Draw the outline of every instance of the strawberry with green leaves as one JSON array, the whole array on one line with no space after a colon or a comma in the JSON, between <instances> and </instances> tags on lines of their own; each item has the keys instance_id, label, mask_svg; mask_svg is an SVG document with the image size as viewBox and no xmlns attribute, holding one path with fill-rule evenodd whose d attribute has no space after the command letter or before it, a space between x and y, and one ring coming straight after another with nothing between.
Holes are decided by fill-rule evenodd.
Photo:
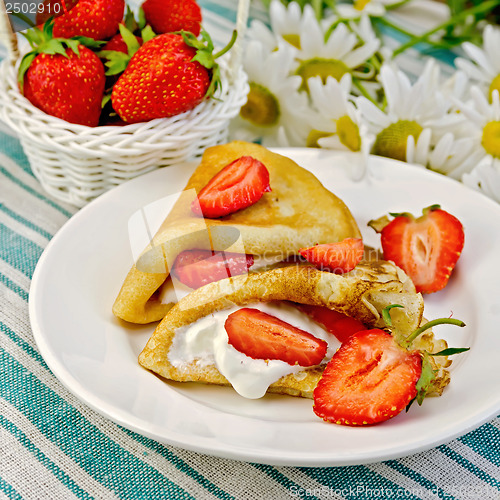
<instances>
[{"instance_id":1,"label":"strawberry with green leaves","mask_svg":"<svg viewBox=\"0 0 500 500\"><path fill-rule=\"evenodd\" d=\"M193 109L206 98L212 96L220 84L220 69L215 60L229 49L235 41L235 35L227 47L215 55L213 53L214 46L207 32L202 31L202 40L198 40L194 35L184 32L159 35L143 44L133 56L124 72L114 86L111 98L113 107L124 122L131 123L143 122L158 118L171 117Z\"/></svg>"},{"instance_id":2,"label":"strawberry with green leaves","mask_svg":"<svg viewBox=\"0 0 500 500\"><path fill-rule=\"evenodd\" d=\"M412 344L420 334L438 324L448 323L464 327L464 323L458 320L447 318L432 321L422 326L405 339L398 341L397 336L388 331L380 329L364 330L353 334L341 346L327 365L319 382L314 391L314 412L326 421L342 425L354 426L373 425L387 420L397 415L415 400L421 404L436 375L431 360L431 356L447 356L465 351L469 349L447 349L433 354L417 349L412 349Z\"/></svg>"},{"instance_id":3,"label":"strawberry with green leaves","mask_svg":"<svg viewBox=\"0 0 500 500\"><path fill-rule=\"evenodd\" d=\"M18 75L19 86L24 96L35 106L48 114L73 123L90 126L97 126L99 121L105 84L104 66L95 53L86 46L97 47L97 43L90 39L79 37L72 39L53 38L53 22L48 22L43 26L43 31L37 28L32 29L25 35L34 49L23 57L21 62Z\"/></svg>"},{"instance_id":4,"label":"strawberry with green leaves","mask_svg":"<svg viewBox=\"0 0 500 500\"><path fill-rule=\"evenodd\" d=\"M160 34L180 31L182 30L193 33L197 37L200 33L202 15L200 7L195 0L146 0L142 5L147 21L156 33Z\"/></svg>"},{"instance_id":5,"label":"strawberry with green leaves","mask_svg":"<svg viewBox=\"0 0 500 500\"><path fill-rule=\"evenodd\" d=\"M453 215L441 209L439 205L433 205L424 209L422 217L416 218L410 213L390 214L395 217L391 222L387 216L369 222L369 225L381 234L381 243L385 259L390 260L400 267L409 275L418 291L424 293L432 293L440 290L445 287L460 256L464 245L464 230L460 221Z\"/></svg>"}]
</instances>

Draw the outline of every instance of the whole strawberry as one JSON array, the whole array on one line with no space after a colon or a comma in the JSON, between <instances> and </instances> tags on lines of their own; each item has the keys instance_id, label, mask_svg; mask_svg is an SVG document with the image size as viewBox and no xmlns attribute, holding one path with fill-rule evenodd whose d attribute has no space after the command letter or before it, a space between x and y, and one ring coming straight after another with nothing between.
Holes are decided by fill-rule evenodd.
<instances>
[{"instance_id":1,"label":"whole strawberry","mask_svg":"<svg viewBox=\"0 0 500 500\"><path fill-rule=\"evenodd\" d=\"M113 108L125 122L134 123L178 115L195 107L207 97L211 96L218 87L220 79L220 71L215 59L227 51L234 42L234 36L227 48L212 56L213 45L208 34L202 30L203 41L197 39L192 34L183 32L179 34L170 33L157 36L142 45L132 58L126 69L113 88L112 97Z\"/></svg>"},{"instance_id":2,"label":"whole strawberry","mask_svg":"<svg viewBox=\"0 0 500 500\"><path fill-rule=\"evenodd\" d=\"M54 20L54 28L53 32L55 37L69 38L77 36L82 36L91 38L95 40L102 40L111 37L117 33L119 24L123 18L125 6L125 0L79 0L79 2L65 14L58 17Z\"/></svg>"},{"instance_id":3,"label":"whole strawberry","mask_svg":"<svg viewBox=\"0 0 500 500\"><path fill-rule=\"evenodd\" d=\"M36 28L26 35L34 47L35 39L38 44L33 51L24 56L19 69L18 79L21 90L26 98L35 106L48 114L73 123L90 126L98 126L105 83L104 67L100 59L88 48L82 44L90 41L75 39L71 40L52 38L52 23L47 23L42 31Z\"/></svg>"},{"instance_id":4,"label":"whole strawberry","mask_svg":"<svg viewBox=\"0 0 500 500\"><path fill-rule=\"evenodd\" d=\"M199 36L202 18L201 9L195 0L146 0L142 5L146 19L156 33L160 34L184 30L192 33L196 36Z\"/></svg>"}]
</instances>

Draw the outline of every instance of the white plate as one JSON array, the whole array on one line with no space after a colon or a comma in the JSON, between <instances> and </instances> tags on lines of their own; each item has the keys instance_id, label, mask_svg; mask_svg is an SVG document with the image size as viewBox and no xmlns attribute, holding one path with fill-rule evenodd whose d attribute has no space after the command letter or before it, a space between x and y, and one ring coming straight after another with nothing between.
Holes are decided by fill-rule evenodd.
<instances>
[{"instance_id":1,"label":"white plate","mask_svg":"<svg viewBox=\"0 0 500 500\"><path fill-rule=\"evenodd\" d=\"M394 161L376 157L370 159L373 176L360 182L352 182L349 173L356 156L305 149L280 150L314 173L324 184L347 203L357 220L367 244L378 245L379 237L366 225L367 221L389 212L410 211L418 215L425 206L439 203L463 222L466 234L465 248L449 285L442 291L426 297L426 317L433 318L452 315L468 323L463 329L446 325L435 329L438 335L447 339L452 346L471 346L470 352L456 356L451 371L452 380L442 397L430 399L380 426L352 428L325 423L313 414L311 400L282 396L267 396L260 400L245 400L229 388L166 382L137 365L137 357L155 326L128 326L113 317L110 308L133 261L127 227L129 217L139 209L183 188L194 165L159 170L129 182L100 197L74 216L54 237L41 257L33 278L30 296L30 313L33 331L40 351L51 370L66 387L89 406L119 424L164 443L218 456L268 464L315 466L352 465L400 457L434 447L469 431L500 413L500 364L497 359L500 348L500 284L497 265L500 252L500 206L449 178Z\"/></svg>"}]
</instances>

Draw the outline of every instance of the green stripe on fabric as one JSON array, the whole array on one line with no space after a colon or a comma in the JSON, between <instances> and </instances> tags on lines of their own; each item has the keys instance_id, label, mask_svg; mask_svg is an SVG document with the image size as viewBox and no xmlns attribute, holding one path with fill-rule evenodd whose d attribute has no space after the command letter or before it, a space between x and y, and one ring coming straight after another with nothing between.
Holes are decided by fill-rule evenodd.
<instances>
[{"instance_id":1,"label":"green stripe on fabric","mask_svg":"<svg viewBox=\"0 0 500 500\"><path fill-rule=\"evenodd\" d=\"M397 460L385 461L384 464L397 471L403 475L411 479L422 486L422 493L420 493L420 496L424 495L428 496L435 495L439 491L443 492L437 485L423 476L419 473L404 465ZM455 500L455 498L447 493L446 498L448 500Z\"/></svg>"},{"instance_id":2,"label":"green stripe on fabric","mask_svg":"<svg viewBox=\"0 0 500 500\"><path fill-rule=\"evenodd\" d=\"M350 467L299 468L303 473L312 478L322 485L326 486L343 497L348 500L371 500L378 494L377 498L397 498L401 497L407 500L421 500L420 495L415 495L416 491L406 490L400 487L395 483L372 471L364 466L348 466Z\"/></svg>"},{"instance_id":3,"label":"green stripe on fabric","mask_svg":"<svg viewBox=\"0 0 500 500\"><path fill-rule=\"evenodd\" d=\"M1 477L0 478L0 491L4 493L9 498L13 500L22 500L22 496L18 494L14 488Z\"/></svg>"},{"instance_id":4,"label":"green stripe on fabric","mask_svg":"<svg viewBox=\"0 0 500 500\"><path fill-rule=\"evenodd\" d=\"M462 456L450 448L446 445L442 445L438 447L439 451L471 473L477 477L482 481L499 490L500 492L500 479L495 478L491 476L485 472Z\"/></svg>"},{"instance_id":5,"label":"green stripe on fabric","mask_svg":"<svg viewBox=\"0 0 500 500\"><path fill-rule=\"evenodd\" d=\"M235 22L236 20L236 9L227 8L219 4L208 1L203 1L203 0L199 2L201 7L208 10L212 13L216 14L228 20ZM235 4L236 7L236 1Z\"/></svg>"},{"instance_id":6,"label":"green stripe on fabric","mask_svg":"<svg viewBox=\"0 0 500 500\"><path fill-rule=\"evenodd\" d=\"M22 188L35 197L45 202L54 208L67 217L69 218L73 215L69 211L63 208L56 203L54 201L39 193L29 186L13 175L7 170L4 167L0 166L0 173L6 177L11 181Z\"/></svg>"},{"instance_id":7,"label":"green stripe on fabric","mask_svg":"<svg viewBox=\"0 0 500 500\"><path fill-rule=\"evenodd\" d=\"M39 363L44 368L48 370L49 369L40 353L11 329L6 325L2 322L0 322L0 332L4 334L20 347L25 352L31 357Z\"/></svg>"},{"instance_id":8,"label":"green stripe on fabric","mask_svg":"<svg viewBox=\"0 0 500 500\"><path fill-rule=\"evenodd\" d=\"M86 499L91 499L92 497L79 486L62 470L53 462L38 448L31 442L24 432L23 432L14 424L1 415L0 416L0 425L15 437L31 454L69 490L79 498Z\"/></svg>"},{"instance_id":9,"label":"green stripe on fabric","mask_svg":"<svg viewBox=\"0 0 500 500\"><path fill-rule=\"evenodd\" d=\"M22 147L18 139L0 131L0 146L2 151L10 158L21 167L24 171L34 177L31 167Z\"/></svg>"},{"instance_id":10,"label":"green stripe on fabric","mask_svg":"<svg viewBox=\"0 0 500 500\"><path fill-rule=\"evenodd\" d=\"M457 439L466 445L475 452L488 460L496 466L500 467L500 455L498 451L500 448L500 431L492 425L488 423L477 429Z\"/></svg>"},{"instance_id":11,"label":"green stripe on fabric","mask_svg":"<svg viewBox=\"0 0 500 500\"><path fill-rule=\"evenodd\" d=\"M267 474L271 478L284 487L289 490L290 497L297 498L305 498L314 500L314 499L318 500L316 493L323 495L327 495L328 493L327 489L325 488L320 491L313 490L313 491L306 489L294 482L276 469L275 467L263 464L257 464L253 463L252 465L257 469Z\"/></svg>"},{"instance_id":12,"label":"green stripe on fabric","mask_svg":"<svg viewBox=\"0 0 500 500\"><path fill-rule=\"evenodd\" d=\"M213 495L220 499L232 500L235 498L224 491L215 485L184 461L173 453L165 446L158 442L119 426L123 431L136 441L149 448L166 459L178 468L179 470L188 475L202 486Z\"/></svg>"},{"instance_id":13,"label":"green stripe on fabric","mask_svg":"<svg viewBox=\"0 0 500 500\"><path fill-rule=\"evenodd\" d=\"M52 238L52 235L47 231L41 228L32 222L18 214L12 210L4 204L0 202L0 210L5 213L10 217L20 223L32 230L36 232L49 240Z\"/></svg>"},{"instance_id":14,"label":"green stripe on fabric","mask_svg":"<svg viewBox=\"0 0 500 500\"><path fill-rule=\"evenodd\" d=\"M16 269L31 279L33 273L37 263L43 251L43 249L28 239L20 235L6 226L0 223L0 258Z\"/></svg>"},{"instance_id":15,"label":"green stripe on fabric","mask_svg":"<svg viewBox=\"0 0 500 500\"><path fill-rule=\"evenodd\" d=\"M28 301L29 294L23 289L18 285L11 280L6 276L1 273L0 274L0 283L15 293L24 300Z\"/></svg>"},{"instance_id":16,"label":"green stripe on fabric","mask_svg":"<svg viewBox=\"0 0 500 500\"><path fill-rule=\"evenodd\" d=\"M125 450L84 418L79 412L53 391L47 387L7 352L0 350L0 364L3 368L0 372L0 395L21 412L51 441L76 463L97 481L123 499L138 498L160 498L193 499L186 491L153 468Z\"/></svg>"}]
</instances>

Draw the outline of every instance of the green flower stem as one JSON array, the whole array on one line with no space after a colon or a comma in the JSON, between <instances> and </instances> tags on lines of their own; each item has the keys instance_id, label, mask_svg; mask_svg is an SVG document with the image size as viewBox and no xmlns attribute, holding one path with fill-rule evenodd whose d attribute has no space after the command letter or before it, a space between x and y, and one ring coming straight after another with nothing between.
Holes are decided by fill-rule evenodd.
<instances>
[{"instance_id":1,"label":"green flower stem","mask_svg":"<svg viewBox=\"0 0 500 500\"><path fill-rule=\"evenodd\" d=\"M489 11L500 4L500 0L490 0L463 11L456 15L451 17L445 22L419 36L413 36L412 39L407 42L394 51L393 55L396 56L401 53L419 43L424 42L429 43L428 38L439 31L451 26L458 24L466 19L467 17L472 16Z\"/></svg>"},{"instance_id":2,"label":"green flower stem","mask_svg":"<svg viewBox=\"0 0 500 500\"><path fill-rule=\"evenodd\" d=\"M353 77L352 81L353 81L354 86L360 91L361 95L368 99L370 101L378 107L379 105L369 93L358 78Z\"/></svg>"},{"instance_id":3,"label":"green flower stem","mask_svg":"<svg viewBox=\"0 0 500 500\"><path fill-rule=\"evenodd\" d=\"M412 0L402 0L402 1L389 5L385 6L386 10L391 10L396 9L410 2Z\"/></svg>"},{"instance_id":4,"label":"green flower stem","mask_svg":"<svg viewBox=\"0 0 500 500\"><path fill-rule=\"evenodd\" d=\"M416 35L412 33L397 25L385 18L379 17L373 19L378 23L386 26L397 31L410 38L414 38Z\"/></svg>"},{"instance_id":5,"label":"green flower stem","mask_svg":"<svg viewBox=\"0 0 500 500\"><path fill-rule=\"evenodd\" d=\"M421 333L435 326L442 324L450 324L462 327L466 326L463 321L451 318L441 318L434 320L430 321L416 330L406 338L405 343L408 347Z\"/></svg>"}]
</instances>

